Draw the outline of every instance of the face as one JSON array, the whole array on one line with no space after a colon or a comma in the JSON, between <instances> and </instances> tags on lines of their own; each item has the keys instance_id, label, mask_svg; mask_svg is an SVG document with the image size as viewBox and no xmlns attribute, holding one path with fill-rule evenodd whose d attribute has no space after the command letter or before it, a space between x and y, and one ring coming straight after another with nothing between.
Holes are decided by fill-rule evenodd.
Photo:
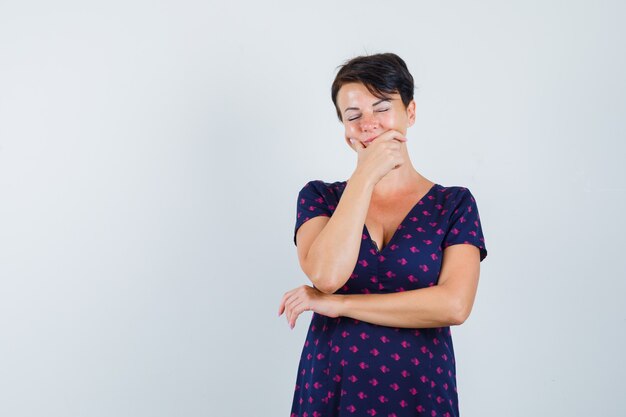
<instances>
[{"instance_id":1,"label":"face","mask_svg":"<svg viewBox=\"0 0 626 417\"><path fill-rule=\"evenodd\" d=\"M363 83L346 83L339 89L337 96L337 105L342 115L345 132L345 141L352 147L349 141L350 138L360 141L366 146L376 137L389 130L396 130L405 135L408 127L413 126L415 119L415 103L412 99L406 109L399 94L390 94L388 99L381 99L371 94Z\"/></svg>"}]
</instances>

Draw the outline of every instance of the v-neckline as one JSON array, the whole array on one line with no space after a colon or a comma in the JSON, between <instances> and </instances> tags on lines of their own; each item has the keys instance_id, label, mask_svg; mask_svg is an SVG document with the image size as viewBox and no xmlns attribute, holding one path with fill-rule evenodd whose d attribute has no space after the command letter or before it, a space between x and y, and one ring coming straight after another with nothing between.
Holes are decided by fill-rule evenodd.
<instances>
[{"instance_id":1,"label":"v-neckline","mask_svg":"<svg viewBox=\"0 0 626 417\"><path fill-rule=\"evenodd\" d=\"M397 227L389 241L381 250L376 243L372 238L370 233L365 223L364 224L364 231L371 245L375 250L376 254L380 254L386 251L386 250L394 241L399 231L407 220L411 216L418 206L422 205L422 203L431 193L438 185L439 184L435 183L431 187L407 213Z\"/></svg>"}]
</instances>

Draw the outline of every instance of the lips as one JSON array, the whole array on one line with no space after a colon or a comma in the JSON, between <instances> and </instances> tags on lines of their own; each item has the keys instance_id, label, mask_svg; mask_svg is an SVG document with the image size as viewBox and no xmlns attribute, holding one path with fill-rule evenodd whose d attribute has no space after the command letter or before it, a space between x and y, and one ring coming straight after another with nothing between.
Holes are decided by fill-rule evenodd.
<instances>
[{"instance_id":1,"label":"lips","mask_svg":"<svg viewBox=\"0 0 626 417\"><path fill-rule=\"evenodd\" d=\"M376 138L377 137L373 137L368 139L367 139L363 141L363 143L368 144Z\"/></svg>"}]
</instances>

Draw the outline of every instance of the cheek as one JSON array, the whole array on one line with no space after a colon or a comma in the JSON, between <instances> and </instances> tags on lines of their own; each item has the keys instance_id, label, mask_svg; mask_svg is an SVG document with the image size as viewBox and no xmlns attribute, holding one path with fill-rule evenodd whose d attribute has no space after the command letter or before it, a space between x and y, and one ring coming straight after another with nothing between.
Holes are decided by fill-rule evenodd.
<instances>
[{"instance_id":1,"label":"cheek","mask_svg":"<svg viewBox=\"0 0 626 417\"><path fill-rule=\"evenodd\" d=\"M385 116L382 120L383 125L388 126L395 126L397 122L397 119L395 115L393 114L387 114L389 115L385 115Z\"/></svg>"}]
</instances>

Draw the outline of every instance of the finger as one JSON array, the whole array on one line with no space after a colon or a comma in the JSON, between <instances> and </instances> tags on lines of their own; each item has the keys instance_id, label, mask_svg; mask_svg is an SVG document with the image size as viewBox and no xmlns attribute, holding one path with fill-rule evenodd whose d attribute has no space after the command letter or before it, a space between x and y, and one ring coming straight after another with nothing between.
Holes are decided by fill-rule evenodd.
<instances>
[{"instance_id":1,"label":"finger","mask_svg":"<svg viewBox=\"0 0 626 417\"><path fill-rule=\"evenodd\" d=\"M400 142L406 142L407 140L408 139L404 136L396 132L395 134L390 137L390 140L396 140Z\"/></svg>"},{"instance_id":2,"label":"finger","mask_svg":"<svg viewBox=\"0 0 626 417\"><path fill-rule=\"evenodd\" d=\"M300 299L298 299L288 307L289 314L288 319L289 326L293 328L295 321L300 313L306 309L306 304L304 300Z\"/></svg>"},{"instance_id":3,"label":"finger","mask_svg":"<svg viewBox=\"0 0 626 417\"><path fill-rule=\"evenodd\" d=\"M400 132L392 129L387 131L380 135L378 136L384 136L383 140L384 139L389 140L394 140L394 139L401 142L406 142L407 140L405 136Z\"/></svg>"},{"instance_id":4,"label":"finger","mask_svg":"<svg viewBox=\"0 0 626 417\"><path fill-rule=\"evenodd\" d=\"M291 323L294 312L294 311L297 307L298 306L303 303L303 300L297 297L294 297L294 298L287 301L286 304L286 312L287 310L286 318L289 324L290 323Z\"/></svg>"},{"instance_id":5,"label":"finger","mask_svg":"<svg viewBox=\"0 0 626 417\"><path fill-rule=\"evenodd\" d=\"M296 306L292 312L292 313L290 321L290 327L293 329L297 320L297 319L302 312L306 310L304 303L301 303Z\"/></svg>"},{"instance_id":6,"label":"finger","mask_svg":"<svg viewBox=\"0 0 626 417\"><path fill-rule=\"evenodd\" d=\"M294 301L294 297L292 297L292 294L286 294L284 299L282 303L283 309L282 309L285 314L287 320L289 320L289 317L291 309L291 305Z\"/></svg>"},{"instance_id":7,"label":"finger","mask_svg":"<svg viewBox=\"0 0 626 417\"><path fill-rule=\"evenodd\" d=\"M296 295L298 294L293 294L285 300L285 306L290 309L299 302L300 299L301 298Z\"/></svg>"},{"instance_id":8,"label":"finger","mask_svg":"<svg viewBox=\"0 0 626 417\"><path fill-rule=\"evenodd\" d=\"M278 316L280 316L284 313L285 309L285 300L281 301L280 306L279 304Z\"/></svg>"},{"instance_id":9,"label":"finger","mask_svg":"<svg viewBox=\"0 0 626 417\"><path fill-rule=\"evenodd\" d=\"M352 138L350 138L350 141L353 145L356 151L358 152L365 148L365 146L359 140Z\"/></svg>"},{"instance_id":10,"label":"finger","mask_svg":"<svg viewBox=\"0 0 626 417\"><path fill-rule=\"evenodd\" d=\"M279 309L278 313L279 317L284 311L286 301L289 297L293 291L293 290L286 292L281 299L281 301L279 305Z\"/></svg>"},{"instance_id":11,"label":"finger","mask_svg":"<svg viewBox=\"0 0 626 417\"><path fill-rule=\"evenodd\" d=\"M308 300L307 291L315 288L305 284L300 286L285 294L284 306L286 313L286 318L289 323L295 323L295 320L293 319L294 311L298 308L306 307L306 303ZM296 313L296 318L299 313Z\"/></svg>"}]
</instances>

